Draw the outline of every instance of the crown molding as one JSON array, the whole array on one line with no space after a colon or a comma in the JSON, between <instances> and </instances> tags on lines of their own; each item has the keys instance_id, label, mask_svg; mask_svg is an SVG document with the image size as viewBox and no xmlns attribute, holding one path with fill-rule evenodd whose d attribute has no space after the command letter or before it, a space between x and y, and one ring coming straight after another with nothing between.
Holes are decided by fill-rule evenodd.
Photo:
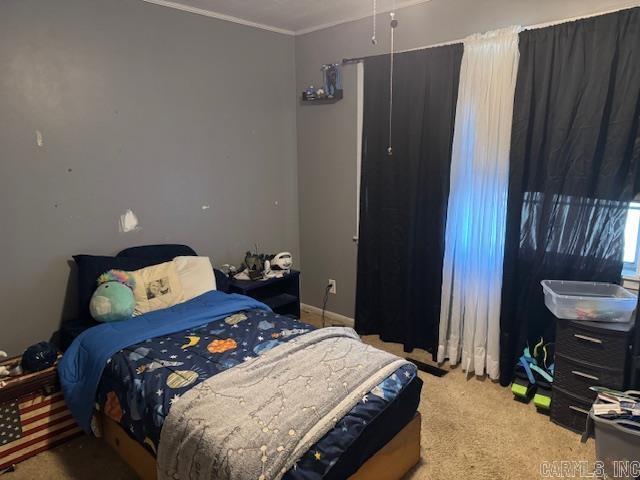
<instances>
[{"instance_id":1,"label":"crown molding","mask_svg":"<svg viewBox=\"0 0 640 480\"><path fill-rule=\"evenodd\" d=\"M165 0L142 0L144 2L157 5L171 8L195 14L201 15L242 25L256 28L287 35L295 35L294 31L284 29L247 20L237 17L224 14L209 10L193 7L176 2Z\"/></svg>"},{"instance_id":2,"label":"crown molding","mask_svg":"<svg viewBox=\"0 0 640 480\"><path fill-rule=\"evenodd\" d=\"M167 0L141 0L147 3L163 6L191 13L227 21L247 26L282 34L294 36L299 35L303 35L339 25L368 18L371 14L353 16L333 22L326 23L311 27L295 31L285 29L251 21L241 18L220 13L215 11L189 6L178 2ZM429 2L432 0L402 0L395 3L395 10ZM391 12L394 8L387 8L377 11L378 14Z\"/></svg>"},{"instance_id":3,"label":"crown molding","mask_svg":"<svg viewBox=\"0 0 640 480\"><path fill-rule=\"evenodd\" d=\"M295 35L303 35L343 24L360 20L372 17L371 13L367 14L348 17L335 22L331 22L295 31ZM421 4L430 2L432 0L405 0L395 2L395 8L385 8L377 11L377 15L391 12L392 11Z\"/></svg>"}]
</instances>

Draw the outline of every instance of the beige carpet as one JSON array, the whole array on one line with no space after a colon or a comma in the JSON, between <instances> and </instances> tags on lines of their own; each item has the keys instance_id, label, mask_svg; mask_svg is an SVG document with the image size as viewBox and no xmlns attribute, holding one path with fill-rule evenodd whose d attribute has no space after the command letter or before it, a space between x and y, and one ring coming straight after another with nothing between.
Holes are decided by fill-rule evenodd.
<instances>
[{"instance_id":1,"label":"beige carpet","mask_svg":"<svg viewBox=\"0 0 640 480\"><path fill-rule=\"evenodd\" d=\"M533 405L524 405L513 401L510 391L488 380L475 378L467 379L460 369L453 369L447 376L439 378L420 372L424 385L419 409L422 414L422 461L408 474L407 479L416 480L484 479L488 480L505 479L512 480L540 478L540 464L545 461L578 460L594 461L594 445L592 439L585 445L581 444L579 436L552 423L544 416L537 413ZM136 476L109 448L97 439L82 437L17 465L16 472L3 475L2 480L41 479L132 479ZM403 356L401 346L382 342L376 337L364 337L367 342ZM305 314L304 321L319 324L317 317ZM428 357L424 352L414 356L425 361Z\"/></svg>"}]
</instances>

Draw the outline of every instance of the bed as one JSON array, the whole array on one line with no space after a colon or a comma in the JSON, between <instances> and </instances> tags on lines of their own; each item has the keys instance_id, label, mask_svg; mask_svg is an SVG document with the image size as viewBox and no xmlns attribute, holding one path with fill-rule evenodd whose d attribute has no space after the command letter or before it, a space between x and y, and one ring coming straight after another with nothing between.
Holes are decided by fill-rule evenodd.
<instances>
[{"instance_id":1,"label":"bed","mask_svg":"<svg viewBox=\"0 0 640 480\"><path fill-rule=\"evenodd\" d=\"M278 351L319 333L313 327L296 319L275 314L257 302L241 296L213 292L156 315L147 314L135 320L141 324L128 329L121 326L114 331L104 327L97 336L110 343L110 334L118 348L104 356L90 406L83 405L84 411L91 410L94 431L99 433L142 478L151 479L157 476L156 460L165 424L176 402L214 379L229 375ZM404 363L369 389L338 419L301 454L293 466L276 477L286 479L401 478L420 458L420 418L417 411L422 383L413 364ZM72 344L69 355L76 357L68 365L75 364L86 354L90 363L103 347L77 348L81 340ZM138 256L148 252L144 248L134 251ZM167 256L174 255L169 248Z\"/></svg>"}]
</instances>

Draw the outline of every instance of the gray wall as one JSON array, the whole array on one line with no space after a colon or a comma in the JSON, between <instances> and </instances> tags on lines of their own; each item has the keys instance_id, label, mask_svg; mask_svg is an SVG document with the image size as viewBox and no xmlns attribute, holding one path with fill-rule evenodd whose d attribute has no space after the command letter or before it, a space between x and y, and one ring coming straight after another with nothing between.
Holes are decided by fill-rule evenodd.
<instances>
[{"instance_id":1,"label":"gray wall","mask_svg":"<svg viewBox=\"0 0 640 480\"><path fill-rule=\"evenodd\" d=\"M1 0L0 5L0 243L3 271L0 280L1 323L0 348L16 354L33 342L48 338L60 323L70 270L68 259L76 253L112 254L127 246L164 242L180 242L192 245L200 254L213 256L215 263L240 262L244 251L256 243L266 251L290 250L299 258L297 200L294 38L132 0ZM130 207L139 217L142 230L122 235L118 229L118 217ZM42 131L43 147L36 146L36 130Z\"/></svg>"},{"instance_id":2,"label":"gray wall","mask_svg":"<svg viewBox=\"0 0 640 480\"><path fill-rule=\"evenodd\" d=\"M357 247L353 240L356 218L356 118L355 65L343 68L345 99L333 105L299 105L297 114L300 239L303 268L302 300L306 303L320 307L327 278L337 279L337 294L329 296L328 310L354 317ZM396 31L396 49L403 50L461 39L471 34L513 25L534 25L638 4L638 1L598 0L432 0L427 3L399 10L396 17L400 23ZM310 84L319 85L321 64L339 62L346 57L357 57L388 52L389 14L381 14L378 19L378 46L371 45L371 19L357 21L296 37L296 76L298 92Z\"/></svg>"}]
</instances>

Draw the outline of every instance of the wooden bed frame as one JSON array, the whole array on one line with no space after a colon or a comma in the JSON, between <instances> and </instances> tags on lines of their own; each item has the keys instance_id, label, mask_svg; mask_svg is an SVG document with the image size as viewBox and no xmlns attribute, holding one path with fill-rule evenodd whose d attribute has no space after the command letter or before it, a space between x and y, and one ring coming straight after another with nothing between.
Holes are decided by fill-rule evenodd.
<instances>
[{"instance_id":1,"label":"wooden bed frame","mask_svg":"<svg viewBox=\"0 0 640 480\"><path fill-rule=\"evenodd\" d=\"M421 414L417 411L412 420L392 439L374 455L367 460L353 476L349 480L399 480L420 460ZM157 480L156 460L152 454L125 432L119 424L107 417L101 415L103 438L136 473L143 480Z\"/></svg>"}]
</instances>

